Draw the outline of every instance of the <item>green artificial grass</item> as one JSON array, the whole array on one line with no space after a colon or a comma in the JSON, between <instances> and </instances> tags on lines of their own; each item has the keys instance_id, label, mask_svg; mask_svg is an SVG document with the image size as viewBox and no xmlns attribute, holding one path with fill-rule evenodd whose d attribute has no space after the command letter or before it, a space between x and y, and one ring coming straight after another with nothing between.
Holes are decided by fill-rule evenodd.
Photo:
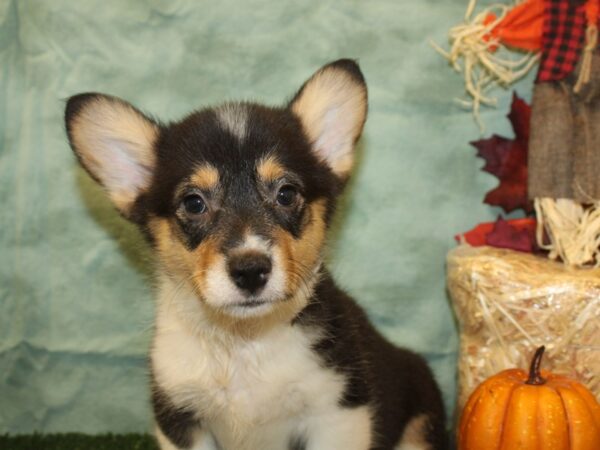
<instances>
[{"instance_id":1,"label":"green artificial grass","mask_svg":"<svg viewBox=\"0 0 600 450\"><path fill-rule=\"evenodd\" d=\"M64 434L47 434L17 435L13 436L7 435L0 435L0 449L3 450L159 450L153 437L149 435L135 434L125 434L115 435L111 434L99 435L88 435L76 433L66 433Z\"/></svg>"}]
</instances>

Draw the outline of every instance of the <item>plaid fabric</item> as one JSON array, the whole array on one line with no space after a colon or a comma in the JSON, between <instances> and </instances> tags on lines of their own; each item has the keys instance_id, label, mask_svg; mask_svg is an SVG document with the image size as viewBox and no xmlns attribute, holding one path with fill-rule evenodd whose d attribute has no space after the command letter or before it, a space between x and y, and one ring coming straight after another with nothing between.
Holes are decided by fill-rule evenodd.
<instances>
[{"instance_id":1,"label":"plaid fabric","mask_svg":"<svg viewBox=\"0 0 600 450\"><path fill-rule=\"evenodd\" d=\"M537 82L562 80L574 70L584 45L586 25L585 8L585 2L569 0L546 0L542 40L542 57L537 78Z\"/></svg>"}]
</instances>

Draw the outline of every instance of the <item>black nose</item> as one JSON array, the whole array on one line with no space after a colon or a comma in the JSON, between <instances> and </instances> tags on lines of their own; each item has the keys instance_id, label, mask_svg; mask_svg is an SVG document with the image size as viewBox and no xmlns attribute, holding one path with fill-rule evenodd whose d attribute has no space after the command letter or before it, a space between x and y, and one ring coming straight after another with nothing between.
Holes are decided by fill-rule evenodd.
<instances>
[{"instance_id":1,"label":"black nose","mask_svg":"<svg viewBox=\"0 0 600 450\"><path fill-rule=\"evenodd\" d=\"M263 254L258 254L253 252L236 255L229 258L228 264L228 268L231 278L238 287L252 294L256 292L260 289L267 283L272 267L270 258Z\"/></svg>"}]
</instances>

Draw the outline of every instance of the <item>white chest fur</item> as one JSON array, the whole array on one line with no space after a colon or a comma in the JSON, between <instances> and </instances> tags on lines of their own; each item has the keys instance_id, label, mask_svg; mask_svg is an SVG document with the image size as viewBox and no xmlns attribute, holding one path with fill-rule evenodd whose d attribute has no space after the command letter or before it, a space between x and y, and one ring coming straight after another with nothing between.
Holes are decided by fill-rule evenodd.
<instances>
[{"instance_id":1,"label":"white chest fur","mask_svg":"<svg viewBox=\"0 0 600 450\"><path fill-rule=\"evenodd\" d=\"M225 334L213 327L193 326L194 321L202 325L202 309L197 300L188 297L186 304L179 294L176 301L163 290L159 304L152 358L153 373L157 383L177 405L196 410L203 423L217 439L224 449L286 449L291 435L314 435L316 439L329 442L328 436L319 437L325 422L343 422L343 427L355 427L351 434L356 433L356 427L364 430L364 440L368 440L370 426L369 413L365 407L353 411L340 409L338 403L345 385L343 376L323 366L311 348L317 336L302 328L284 324L274 326L258 337L246 339Z\"/></svg>"}]
</instances>

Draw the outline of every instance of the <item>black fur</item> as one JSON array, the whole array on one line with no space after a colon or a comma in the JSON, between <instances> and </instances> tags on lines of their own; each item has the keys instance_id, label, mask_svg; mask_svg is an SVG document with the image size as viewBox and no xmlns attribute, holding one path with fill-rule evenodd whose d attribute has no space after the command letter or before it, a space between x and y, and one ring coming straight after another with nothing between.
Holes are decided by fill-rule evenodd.
<instances>
[{"instance_id":1,"label":"black fur","mask_svg":"<svg viewBox=\"0 0 600 450\"><path fill-rule=\"evenodd\" d=\"M188 410L183 410L175 406L165 392L155 383L154 384L151 397L155 420L164 435L176 446L181 449L187 449L191 447L193 443L192 439L194 431L199 429L201 425L200 420L196 418L193 412Z\"/></svg>"},{"instance_id":2,"label":"black fur","mask_svg":"<svg viewBox=\"0 0 600 450\"><path fill-rule=\"evenodd\" d=\"M288 450L306 450L307 444L306 436L300 435L296 436L293 436L290 440L289 446Z\"/></svg>"},{"instance_id":3,"label":"black fur","mask_svg":"<svg viewBox=\"0 0 600 450\"><path fill-rule=\"evenodd\" d=\"M182 199L174 195L181 182L190 176L199 165L207 162L218 168L225 168L220 190L201 193L209 202L213 200L221 205L220 216L211 218L210 222L187 223L177 215L188 248L193 248L200 244L205 236L213 234L219 230L225 230L234 240L241 235L240 230L249 226L257 235L268 234L270 226L279 225L296 237L300 235L305 209L301 207L285 214L265 206L265 197L272 194L273 186L265 186L262 190L257 187L254 164L269 153L275 153L282 165L289 169L291 181L297 186L306 204L322 196L329 197L328 208L333 209L333 199L341 189L341 182L312 154L297 117L286 108L270 108L254 104L246 104L249 116L247 137L242 144L221 125L213 110L202 110L181 121L162 128L157 151L159 169L148 192L140 198L136 206L138 217L153 215L169 218L175 216Z\"/></svg>"},{"instance_id":4,"label":"black fur","mask_svg":"<svg viewBox=\"0 0 600 450\"><path fill-rule=\"evenodd\" d=\"M435 450L442 450L448 447L445 424L445 414L439 389L428 366L420 356L391 344L372 326L365 313L356 302L337 287L327 272L324 272L309 305L294 319L294 326L317 327L324 331L324 337L315 348L325 364L344 374L347 380L346 390L339 404L344 407L355 407L368 404L374 406L376 439L371 450L392 450L399 440L406 424L415 417L424 413L429 419L429 432L427 437Z\"/></svg>"}]
</instances>

